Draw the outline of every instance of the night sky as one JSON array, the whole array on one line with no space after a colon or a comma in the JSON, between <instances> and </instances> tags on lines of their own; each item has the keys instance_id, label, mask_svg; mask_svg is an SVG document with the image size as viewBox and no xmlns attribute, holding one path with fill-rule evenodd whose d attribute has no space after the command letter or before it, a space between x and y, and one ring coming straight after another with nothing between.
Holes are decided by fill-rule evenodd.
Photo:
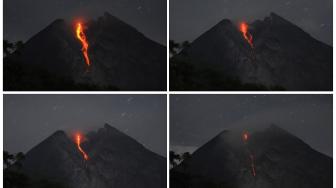
<instances>
[{"instance_id":1,"label":"night sky","mask_svg":"<svg viewBox=\"0 0 336 188\"><path fill-rule=\"evenodd\" d=\"M106 11L117 17L136 28L146 36L162 44L166 44L167 26L167 4L166 0L36 0L32 1L26 0L4 0L4 39L12 41L22 40L25 41L44 28L56 19L61 18L71 21L72 18L95 18L102 15Z\"/></svg>"},{"instance_id":2,"label":"night sky","mask_svg":"<svg viewBox=\"0 0 336 188\"><path fill-rule=\"evenodd\" d=\"M103 127L105 122L132 137L152 151L166 157L167 142L166 119L167 112L166 101L166 95L4 95L4 149L12 153L21 152L26 152L34 146L58 130L64 130L70 132L78 129L84 133L89 130L96 130Z\"/></svg>"},{"instance_id":3,"label":"night sky","mask_svg":"<svg viewBox=\"0 0 336 188\"><path fill-rule=\"evenodd\" d=\"M179 153L188 151L192 152L224 130L240 127L241 128L248 128L261 125L266 126L274 124L288 131L301 139L316 150L332 157L333 149L333 118L332 95L173 95L170 99L170 149Z\"/></svg>"},{"instance_id":4,"label":"night sky","mask_svg":"<svg viewBox=\"0 0 336 188\"><path fill-rule=\"evenodd\" d=\"M203 33L208 30L220 21L225 18L235 21L252 21L256 19L264 19L264 17L269 16L270 12L274 12L279 15L297 25L309 33L315 38L332 46L332 33L333 21L332 0L213 0L209 1L201 0L170 0L170 39L180 42L186 40L192 41Z\"/></svg>"}]
</instances>

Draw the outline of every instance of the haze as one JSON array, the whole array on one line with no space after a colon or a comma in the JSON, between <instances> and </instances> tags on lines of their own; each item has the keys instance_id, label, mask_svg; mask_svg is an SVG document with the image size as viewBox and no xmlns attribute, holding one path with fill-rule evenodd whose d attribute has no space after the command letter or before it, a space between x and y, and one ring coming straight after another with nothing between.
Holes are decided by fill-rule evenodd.
<instances>
[{"instance_id":1,"label":"haze","mask_svg":"<svg viewBox=\"0 0 336 188\"><path fill-rule=\"evenodd\" d=\"M301 139L316 150L329 156L333 156L333 108L332 95L245 95L173 95L170 99L170 149L179 153L184 152L192 152L214 137L222 131L228 129L234 129L238 127L249 128L274 124L288 131Z\"/></svg>"}]
</instances>

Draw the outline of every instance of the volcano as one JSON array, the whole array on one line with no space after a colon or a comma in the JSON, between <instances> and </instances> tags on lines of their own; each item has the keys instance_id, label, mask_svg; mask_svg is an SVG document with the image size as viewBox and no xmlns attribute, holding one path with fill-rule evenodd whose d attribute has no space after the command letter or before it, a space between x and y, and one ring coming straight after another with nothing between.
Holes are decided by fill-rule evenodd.
<instances>
[{"instance_id":1,"label":"volcano","mask_svg":"<svg viewBox=\"0 0 336 188\"><path fill-rule=\"evenodd\" d=\"M276 14L272 13L263 20L259 20L249 23L243 22L243 24L235 23L227 19L223 20L199 37L186 47L179 53L171 58L170 63L172 71L170 85L172 90L271 90L316 91L332 91L333 65L333 53L332 47L317 40L297 26ZM262 86L264 87L249 87L252 85ZM238 84L233 81L239 82Z\"/></svg>"},{"instance_id":2,"label":"volcano","mask_svg":"<svg viewBox=\"0 0 336 188\"><path fill-rule=\"evenodd\" d=\"M272 187L279 188L296 188L301 187L309 188L320 187L331 188L333 185L333 163L332 158L316 151L301 140L288 132L274 125L272 125L262 130L250 132L247 141L242 140L242 131L230 130L224 131L194 152L189 159L184 160L181 164L171 170L170 175L170 185L175 188L190 187L196 188L201 187L225 187L248 188L268 188Z\"/></svg>"},{"instance_id":3,"label":"volcano","mask_svg":"<svg viewBox=\"0 0 336 188\"><path fill-rule=\"evenodd\" d=\"M148 150L142 145L132 138L121 132L111 126L106 124L105 126L97 131L90 132L84 136L86 138L81 144L82 149L86 152L89 157L85 160L81 152L77 148L77 144L75 140L68 137L64 131L58 131L27 152L26 156L22 164L22 171L30 177L36 179L44 179L60 183L66 187L77 188L108 188L112 187L119 188L153 188L166 187L166 159Z\"/></svg>"},{"instance_id":4,"label":"volcano","mask_svg":"<svg viewBox=\"0 0 336 188\"><path fill-rule=\"evenodd\" d=\"M4 59L4 84L5 90L101 90L154 91L166 89L166 47L151 40L146 37L136 29L108 13L106 13L97 19L79 23L69 23L61 19L56 20L44 29L31 38L19 49Z\"/></svg>"}]
</instances>

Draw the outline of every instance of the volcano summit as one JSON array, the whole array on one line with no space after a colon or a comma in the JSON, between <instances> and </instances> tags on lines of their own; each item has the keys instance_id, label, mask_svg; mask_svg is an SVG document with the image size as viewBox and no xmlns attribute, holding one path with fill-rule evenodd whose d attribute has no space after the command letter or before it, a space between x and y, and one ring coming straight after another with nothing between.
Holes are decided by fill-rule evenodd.
<instances>
[{"instance_id":1,"label":"volcano summit","mask_svg":"<svg viewBox=\"0 0 336 188\"><path fill-rule=\"evenodd\" d=\"M107 13L95 20L79 23L69 23L60 19L56 20L44 29L31 38L18 49L4 58L4 90L10 90L101 90L144 90L157 91L166 89L166 48L163 46L149 39L132 27L112 15Z\"/></svg>"},{"instance_id":2,"label":"volcano summit","mask_svg":"<svg viewBox=\"0 0 336 188\"><path fill-rule=\"evenodd\" d=\"M184 47L178 54L173 56L170 61L171 72L170 77L170 89L175 90L261 90L328 91L332 91L333 65L333 60L332 47L317 40L297 26L274 13L262 20L258 20L251 23L242 22L236 24L229 20L225 19L220 22L195 40L191 44Z\"/></svg>"}]
</instances>

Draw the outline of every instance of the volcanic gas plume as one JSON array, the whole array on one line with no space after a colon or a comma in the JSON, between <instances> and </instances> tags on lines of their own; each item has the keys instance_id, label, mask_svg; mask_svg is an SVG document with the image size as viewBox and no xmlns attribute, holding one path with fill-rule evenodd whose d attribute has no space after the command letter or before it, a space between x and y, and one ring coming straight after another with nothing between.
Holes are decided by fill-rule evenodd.
<instances>
[{"instance_id":1,"label":"volcanic gas plume","mask_svg":"<svg viewBox=\"0 0 336 188\"><path fill-rule=\"evenodd\" d=\"M244 39L248 42L252 49L254 47L253 44L253 38L251 34L249 33L248 28L249 30L249 25L245 22L241 22L239 26L239 29L240 31L243 35Z\"/></svg>"},{"instance_id":2,"label":"volcanic gas plume","mask_svg":"<svg viewBox=\"0 0 336 188\"><path fill-rule=\"evenodd\" d=\"M249 137L250 137L249 133L246 131L244 131L242 135L242 138L247 150L249 157L251 169L251 174L254 176L256 176L255 163L255 158L253 154L250 150L247 145Z\"/></svg>"},{"instance_id":3,"label":"volcanic gas plume","mask_svg":"<svg viewBox=\"0 0 336 188\"><path fill-rule=\"evenodd\" d=\"M89 66L91 65L90 60L88 54L88 49L89 45L85 34L83 28L82 24L80 23L81 22L77 23L76 31L76 35L77 39L81 42L82 46L82 50L84 58L85 58L85 61L88 67Z\"/></svg>"},{"instance_id":4,"label":"volcanic gas plume","mask_svg":"<svg viewBox=\"0 0 336 188\"><path fill-rule=\"evenodd\" d=\"M81 141L82 137L80 134L77 134L76 137L76 142L78 150L81 152L85 160L88 160L89 158L85 151L82 149L80 143L81 145Z\"/></svg>"}]
</instances>

